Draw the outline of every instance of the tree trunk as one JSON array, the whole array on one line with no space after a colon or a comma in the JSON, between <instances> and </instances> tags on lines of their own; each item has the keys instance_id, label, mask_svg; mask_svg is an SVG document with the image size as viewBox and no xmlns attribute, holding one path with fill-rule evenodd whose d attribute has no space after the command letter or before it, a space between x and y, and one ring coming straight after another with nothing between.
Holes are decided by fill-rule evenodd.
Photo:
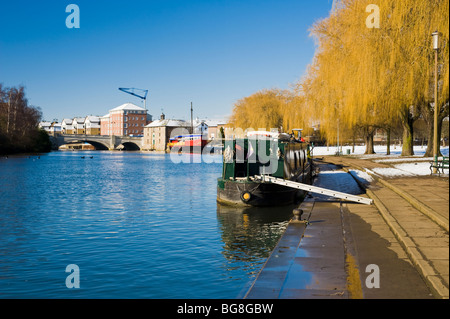
<instances>
[{"instance_id":1,"label":"tree trunk","mask_svg":"<svg viewBox=\"0 0 450 319\"><path fill-rule=\"evenodd\" d=\"M428 140L426 152L425 151L424 157L433 157L434 155L434 117L433 119L434 114L430 113L431 114L426 114L429 116L424 116L425 122L427 123L428 127ZM438 117L438 128L437 128L439 140L439 142L441 138L442 132L443 120L446 116L445 112L443 115L441 113ZM442 156L442 155L440 151L440 147L438 147L438 156ZM438 143L440 146L440 142Z\"/></svg>"},{"instance_id":2,"label":"tree trunk","mask_svg":"<svg viewBox=\"0 0 450 319\"><path fill-rule=\"evenodd\" d=\"M353 131L352 146L352 153L355 153L355 142L356 144L355 139L355 134Z\"/></svg>"},{"instance_id":3,"label":"tree trunk","mask_svg":"<svg viewBox=\"0 0 450 319\"><path fill-rule=\"evenodd\" d=\"M414 121L410 118L406 119L408 120L404 119L402 122L403 128L403 144L401 156L410 156L414 155L413 144L414 144L413 135L414 137L413 130L413 123Z\"/></svg>"},{"instance_id":4,"label":"tree trunk","mask_svg":"<svg viewBox=\"0 0 450 319\"><path fill-rule=\"evenodd\" d=\"M403 129L403 144L401 156L410 156L414 155L414 149L413 151L414 143L414 132L413 125L420 115L420 110L421 108L416 105L412 106L403 106L400 110L399 114ZM419 106L424 104L418 103Z\"/></svg>"},{"instance_id":5,"label":"tree trunk","mask_svg":"<svg viewBox=\"0 0 450 319\"><path fill-rule=\"evenodd\" d=\"M366 145L366 149L364 154L375 154L374 147L373 138L375 129L372 127L366 127L368 128L364 128L364 137Z\"/></svg>"},{"instance_id":6,"label":"tree trunk","mask_svg":"<svg viewBox=\"0 0 450 319\"><path fill-rule=\"evenodd\" d=\"M443 119L439 118L438 121L438 126L437 130L438 138L438 145L437 150L438 156L442 156L442 154L440 150L440 148L442 132Z\"/></svg>"},{"instance_id":7,"label":"tree trunk","mask_svg":"<svg viewBox=\"0 0 450 319\"><path fill-rule=\"evenodd\" d=\"M434 121L429 122L427 121L426 121L428 125L428 132L427 137L428 141L427 146L424 156L425 157L433 157L434 154L432 153L434 152L433 147L434 141L433 143L434 135Z\"/></svg>"},{"instance_id":8,"label":"tree trunk","mask_svg":"<svg viewBox=\"0 0 450 319\"><path fill-rule=\"evenodd\" d=\"M387 141L386 139L387 145L387 150L386 154L389 155L390 155L390 128L387 128L386 132L387 134Z\"/></svg>"}]
</instances>

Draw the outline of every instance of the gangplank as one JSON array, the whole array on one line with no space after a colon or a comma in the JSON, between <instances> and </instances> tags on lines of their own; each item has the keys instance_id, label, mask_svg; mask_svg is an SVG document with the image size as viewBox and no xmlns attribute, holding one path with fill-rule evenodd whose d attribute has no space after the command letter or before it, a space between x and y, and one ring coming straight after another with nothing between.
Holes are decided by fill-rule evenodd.
<instances>
[{"instance_id":1,"label":"gangplank","mask_svg":"<svg viewBox=\"0 0 450 319\"><path fill-rule=\"evenodd\" d=\"M273 177L268 175L256 175L255 178L260 180L264 182L268 182L292 188L303 190L309 192L325 195L346 200L364 204L369 205L373 203L372 199L336 191L324 188L314 186L306 184Z\"/></svg>"}]
</instances>

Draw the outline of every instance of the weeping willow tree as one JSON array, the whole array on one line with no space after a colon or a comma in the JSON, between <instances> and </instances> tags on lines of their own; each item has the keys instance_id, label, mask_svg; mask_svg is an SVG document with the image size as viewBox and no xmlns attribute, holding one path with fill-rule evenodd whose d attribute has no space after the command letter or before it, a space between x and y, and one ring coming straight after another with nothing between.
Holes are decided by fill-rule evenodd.
<instances>
[{"instance_id":1,"label":"weeping willow tree","mask_svg":"<svg viewBox=\"0 0 450 319\"><path fill-rule=\"evenodd\" d=\"M440 32L440 44L438 52L438 69L437 73L438 81L438 126L437 128L438 136L441 136L443 120L449 115L449 71L448 67L449 63L449 1L442 1L437 4L435 8L439 12L432 12L433 18L431 25L427 30ZM435 102L434 96L435 80L435 52L428 44L426 54L422 56L424 68L425 78L429 80L424 83L423 92L424 90L424 101L422 104L421 114L428 127L428 142L427 149L424 156L429 157L433 156L433 144ZM440 11L447 14L439 14Z\"/></svg>"},{"instance_id":2,"label":"weeping willow tree","mask_svg":"<svg viewBox=\"0 0 450 319\"><path fill-rule=\"evenodd\" d=\"M448 1L440 0L427 1L423 0L380 0L376 1L352 0L343 0L327 18L317 22L310 31L317 41L318 47L314 62L316 65L311 87L316 101L315 107L322 106L321 121L329 124L331 119L336 119L350 129L360 127L364 131L367 145L366 153L373 153L373 145L371 141L375 129L379 127L389 129L395 119L400 119L404 129L402 155L413 155L413 123L420 116L423 109L430 105L429 84L434 65L431 61L431 34L434 29L446 30L442 33L443 44L443 64L440 70L440 76L446 78L440 82L441 97L440 106L448 105ZM366 23L368 14L365 9L375 3L379 9L379 27L369 28ZM335 130L331 125L323 125L324 130ZM443 112L445 116L445 107L442 107Z\"/></svg>"},{"instance_id":3,"label":"weeping willow tree","mask_svg":"<svg viewBox=\"0 0 450 319\"><path fill-rule=\"evenodd\" d=\"M309 106L321 110L318 119L321 124L321 128L329 139L337 132L341 132L343 127L349 130L358 129L364 133L367 147L365 153L373 153L373 135L376 129L384 120L384 108L385 104L377 99L379 86L374 85L380 71L374 67L376 61L373 52L377 49L372 46L375 37L369 29L361 27L365 22L363 6L361 2L345 1L333 10L329 17L318 22L311 28L311 33L316 40L317 46L313 71L310 75L310 100L315 101Z\"/></svg>"},{"instance_id":4,"label":"weeping willow tree","mask_svg":"<svg viewBox=\"0 0 450 319\"><path fill-rule=\"evenodd\" d=\"M403 128L403 144L402 155L413 155L413 124L421 115L425 120L434 114L434 53L431 42L431 34L436 30L441 31L441 47L439 53L438 83L440 113L438 129L442 127L443 117L448 116L449 94L448 88L449 0L340 0L328 17L317 22L311 28L311 34L316 41L317 47L313 61L309 67L306 76L297 83L292 91L266 90L258 92L236 103L231 120L232 124L244 127L281 127L291 129L295 127L306 128L319 121L321 133L328 140L336 141L338 134L352 135L357 130L363 133L366 143L366 153L373 153L373 136L376 128L383 128L388 132L400 122ZM432 149L432 138L427 146ZM370 18L380 23L371 23Z\"/></svg>"},{"instance_id":5,"label":"weeping willow tree","mask_svg":"<svg viewBox=\"0 0 450 319\"><path fill-rule=\"evenodd\" d=\"M419 1L403 0L392 3L391 15L387 19L389 28L385 30L387 41L393 44L389 62L396 67L397 72L393 72L398 80L392 87L393 95L397 98L399 114L404 128L402 155L413 155L413 122L431 108L431 103L435 100L429 85L433 85L431 80L434 76L434 53L431 42L431 34L436 30L442 30L441 38L443 45L440 52L440 57L442 62L439 75L441 79L440 84L439 105L448 104L448 60L449 4L448 0ZM441 113L441 119L438 126L441 127L444 116ZM441 108L444 114L448 114L448 105L447 109ZM432 147L433 140L429 139L428 145ZM382 3L389 4L388 0L383 0Z\"/></svg>"},{"instance_id":6,"label":"weeping willow tree","mask_svg":"<svg viewBox=\"0 0 450 319\"><path fill-rule=\"evenodd\" d=\"M242 130L253 129L263 129L267 130L274 129L280 129L283 125L284 111L286 108L286 104L290 102L292 95L289 91L285 90L272 89L270 90L264 89L240 100L235 104L231 118L229 120L230 125L235 128L241 128Z\"/></svg>"}]
</instances>

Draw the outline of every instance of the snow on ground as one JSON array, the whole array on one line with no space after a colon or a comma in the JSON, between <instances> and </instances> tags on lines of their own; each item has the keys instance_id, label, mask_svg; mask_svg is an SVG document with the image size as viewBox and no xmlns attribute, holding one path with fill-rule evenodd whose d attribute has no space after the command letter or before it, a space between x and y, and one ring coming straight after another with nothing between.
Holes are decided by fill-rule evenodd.
<instances>
[{"instance_id":1,"label":"snow on ground","mask_svg":"<svg viewBox=\"0 0 450 319\"><path fill-rule=\"evenodd\" d=\"M351 154L352 146L343 146L342 151L345 157L347 150L350 150L350 155L365 159L371 160L377 162L391 165L393 167L387 168L373 168L372 171L368 170L364 172L360 170L350 170L351 174L357 178L363 183L370 183L373 179L368 173L385 177L429 176L431 172L430 169L430 162L434 159L430 157L424 158L423 155L425 154L426 146L414 146L414 156L410 157L401 157L402 146L391 146L391 155L386 155L386 146L375 146L374 149L376 154L370 155L364 155L365 150L365 146L355 146L355 152ZM313 152L313 156L329 155L333 155L337 152L337 147L324 147L314 147ZM445 156L449 156L449 146L445 147L441 147L441 153ZM448 177L448 170L440 176Z\"/></svg>"},{"instance_id":2,"label":"snow on ground","mask_svg":"<svg viewBox=\"0 0 450 319\"><path fill-rule=\"evenodd\" d=\"M415 163L411 163L397 164L392 168L374 168L373 171L378 174L384 176L413 176L417 175L424 176L431 174L430 167L430 162L417 162Z\"/></svg>"},{"instance_id":3,"label":"snow on ground","mask_svg":"<svg viewBox=\"0 0 450 319\"><path fill-rule=\"evenodd\" d=\"M353 154L351 151L353 146L342 146L342 152L345 156L347 154L347 150L350 150L350 155L361 155L361 158L379 158L384 157L387 159L397 158L401 159L402 146L396 145L391 145L390 151L392 155L386 155L387 150L386 145L376 145L374 148L376 154L368 155L364 155L365 149L366 149L365 145L359 145L355 147L355 151ZM332 155L336 154L337 150L337 146L331 146L328 148L325 146L315 146L313 150L313 156ZM414 157L418 157L417 158L422 160L426 150L426 146L414 146ZM449 147L448 146L444 147L441 147L441 153L445 156L449 156Z\"/></svg>"},{"instance_id":4,"label":"snow on ground","mask_svg":"<svg viewBox=\"0 0 450 319\"><path fill-rule=\"evenodd\" d=\"M366 172L364 172L360 170L349 170L350 174L351 174L363 184L365 185L373 181L373 178Z\"/></svg>"}]
</instances>

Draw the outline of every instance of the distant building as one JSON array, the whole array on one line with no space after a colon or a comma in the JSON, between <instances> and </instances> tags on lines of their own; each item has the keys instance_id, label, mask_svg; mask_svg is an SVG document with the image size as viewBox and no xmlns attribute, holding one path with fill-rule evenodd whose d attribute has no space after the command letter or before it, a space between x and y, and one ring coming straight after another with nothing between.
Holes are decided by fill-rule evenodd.
<instances>
[{"instance_id":1,"label":"distant building","mask_svg":"<svg viewBox=\"0 0 450 319\"><path fill-rule=\"evenodd\" d=\"M72 124L74 133L72 134L86 134L85 131L85 119L80 117L77 117L73 119Z\"/></svg>"},{"instance_id":2,"label":"distant building","mask_svg":"<svg viewBox=\"0 0 450 319\"><path fill-rule=\"evenodd\" d=\"M50 122L42 121L44 122L40 122L38 126L39 128L45 130L48 134L53 135L57 134L61 134L62 129L61 128L61 124L57 122Z\"/></svg>"},{"instance_id":3,"label":"distant building","mask_svg":"<svg viewBox=\"0 0 450 319\"><path fill-rule=\"evenodd\" d=\"M96 116L87 116L85 119L84 124L85 130L85 134L90 135L99 135L101 134L100 117Z\"/></svg>"},{"instance_id":4,"label":"distant building","mask_svg":"<svg viewBox=\"0 0 450 319\"><path fill-rule=\"evenodd\" d=\"M62 127L61 123L55 122L53 122L50 127L49 132L49 134L53 135L57 134L61 134L62 132Z\"/></svg>"},{"instance_id":5,"label":"distant building","mask_svg":"<svg viewBox=\"0 0 450 319\"><path fill-rule=\"evenodd\" d=\"M208 138L208 140L214 140L220 138L221 138L220 133L222 127L224 131L226 126L226 121L222 120L206 120L204 121L207 126L207 131L206 131ZM222 138L224 137L223 135Z\"/></svg>"},{"instance_id":6,"label":"distant building","mask_svg":"<svg viewBox=\"0 0 450 319\"><path fill-rule=\"evenodd\" d=\"M165 151L173 130L177 128L185 128L189 130L191 125L187 122L182 120L169 120L165 119L165 115L163 113L159 120L153 122L145 126L144 129L143 145L142 150L148 150Z\"/></svg>"},{"instance_id":7,"label":"distant building","mask_svg":"<svg viewBox=\"0 0 450 319\"><path fill-rule=\"evenodd\" d=\"M197 118L194 122L193 129L194 127L194 134L201 134L206 140L208 137L208 125L205 120L201 120Z\"/></svg>"},{"instance_id":8,"label":"distant building","mask_svg":"<svg viewBox=\"0 0 450 319\"><path fill-rule=\"evenodd\" d=\"M62 123L61 124L61 128L62 134L70 134L68 135L74 134L73 120L71 119L63 119Z\"/></svg>"},{"instance_id":9,"label":"distant building","mask_svg":"<svg viewBox=\"0 0 450 319\"><path fill-rule=\"evenodd\" d=\"M109 111L109 134L104 135L131 136L140 136L144 134L144 128L151 120L151 116L147 112L147 110L131 103L126 103ZM103 124L106 125L106 115L101 119L105 119ZM102 133L103 136L103 130Z\"/></svg>"},{"instance_id":10,"label":"distant building","mask_svg":"<svg viewBox=\"0 0 450 319\"><path fill-rule=\"evenodd\" d=\"M50 133L50 128L52 124L53 123L49 122L43 121L42 123L41 121L38 125L39 128L44 130L48 133Z\"/></svg>"},{"instance_id":11,"label":"distant building","mask_svg":"<svg viewBox=\"0 0 450 319\"><path fill-rule=\"evenodd\" d=\"M112 129L111 131L111 127L110 114L109 113L100 118L101 134L102 135L111 135Z\"/></svg>"},{"instance_id":12,"label":"distant building","mask_svg":"<svg viewBox=\"0 0 450 319\"><path fill-rule=\"evenodd\" d=\"M385 143L387 140L387 135L386 130L378 128L375 131L373 138L373 142L378 143Z\"/></svg>"}]
</instances>

